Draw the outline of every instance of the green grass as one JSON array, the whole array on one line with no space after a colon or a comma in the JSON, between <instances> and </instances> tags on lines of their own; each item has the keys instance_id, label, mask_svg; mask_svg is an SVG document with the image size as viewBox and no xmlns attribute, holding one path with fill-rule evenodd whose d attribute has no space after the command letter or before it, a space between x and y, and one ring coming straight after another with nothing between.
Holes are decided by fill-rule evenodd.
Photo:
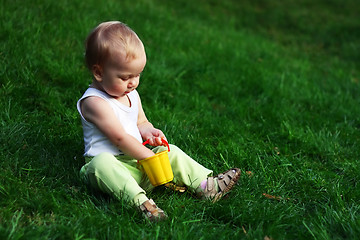
<instances>
[{"instance_id":1,"label":"green grass","mask_svg":"<svg viewBox=\"0 0 360 240\"><path fill-rule=\"evenodd\" d=\"M360 234L360 190L359 186L360 106L360 65L359 4L356 0L335 1L263 1L207 1L203 0L189 1L142 0L138 1L17 1L1 0L0 21L0 239L243 239L262 239L266 236L276 239L356 239ZM93 193L80 182L78 173L83 163L82 154L83 149L81 124L76 108L76 102L90 83L90 76L83 63L83 42L90 29L100 22L113 19L124 21L138 33L146 47L148 62L139 87L144 107L149 119L166 133L168 139L201 163L217 172L236 166L254 173L252 179L243 174L238 185L228 198L216 204L195 200L190 194L178 194L166 189L157 190L149 195L170 215L169 221L151 225L125 203L109 197ZM279 200L265 198L262 193L283 197Z\"/></svg>"}]
</instances>

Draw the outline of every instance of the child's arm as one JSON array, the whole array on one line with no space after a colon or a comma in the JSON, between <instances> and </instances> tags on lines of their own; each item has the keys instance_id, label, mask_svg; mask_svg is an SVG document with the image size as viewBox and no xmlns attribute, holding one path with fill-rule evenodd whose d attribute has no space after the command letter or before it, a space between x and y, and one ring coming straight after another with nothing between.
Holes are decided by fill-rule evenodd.
<instances>
[{"instance_id":1,"label":"child's arm","mask_svg":"<svg viewBox=\"0 0 360 240\"><path fill-rule=\"evenodd\" d=\"M153 126L147 119L143 109L142 106L140 98L139 99L139 112L138 121L137 125L141 135L144 140L149 140L149 144L153 146L158 146L163 144L161 140L162 138L166 140L166 138L162 131L153 127Z\"/></svg>"},{"instance_id":2,"label":"child's arm","mask_svg":"<svg viewBox=\"0 0 360 240\"><path fill-rule=\"evenodd\" d=\"M124 154L129 155L139 160L147 158L153 156L154 154L151 150L142 145L139 141L132 136L126 133L123 127L119 121L116 117L110 105L104 100L98 97L88 97L83 100L81 104L81 110L83 115L86 120L96 125L101 132L116 146L121 150Z\"/></svg>"}]
</instances>

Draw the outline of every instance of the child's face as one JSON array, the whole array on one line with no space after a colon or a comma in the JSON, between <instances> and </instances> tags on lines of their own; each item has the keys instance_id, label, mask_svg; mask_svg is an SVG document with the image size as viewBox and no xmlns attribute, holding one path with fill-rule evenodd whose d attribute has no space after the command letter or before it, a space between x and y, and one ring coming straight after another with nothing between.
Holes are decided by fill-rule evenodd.
<instances>
[{"instance_id":1,"label":"child's face","mask_svg":"<svg viewBox=\"0 0 360 240\"><path fill-rule=\"evenodd\" d=\"M131 92L133 90L139 85L139 79L142 72L146 64L146 56L144 52L134 59L129 61L125 61L123 54L119 53L113 53L111 58L106 63L102 69L99 69L99 74L94 73L95 78L100 86L105 92L111 96L116 98L120 98Z\"/></svg>"}]
</instances>

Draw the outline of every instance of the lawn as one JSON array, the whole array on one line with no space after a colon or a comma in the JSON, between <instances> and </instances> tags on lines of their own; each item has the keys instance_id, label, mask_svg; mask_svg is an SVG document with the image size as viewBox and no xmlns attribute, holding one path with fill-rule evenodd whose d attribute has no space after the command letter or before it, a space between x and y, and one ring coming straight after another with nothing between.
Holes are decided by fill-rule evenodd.
<instances>
[{"instance_id":1,"label":"lawn","mask_svg":"<svg viewBox=\"0 0 360 240\"><path fill-rule=\"evenodd\" d=\"M360 140L360 6L356 0L297 0L273 1L199 0L79 1L44 1L0 0L0 239L357 239L360 234L360 167L358 163ZM232 167L240 167L243 173L237 186L227 198L215 204L195 199L188 193L177 193L161 187L148 195L169 214L169 220L156 224L147 223L137 211L121 200L94 193L79 181L79 170L84 163L81 122L75 104L92 80L85 67L83 43L90 30L99 23L108 20L119 20L125 22L138 33L146 48L148 62L138 88L147 116L155 126L163 130L170 142L177 145L199 162L217 173Z\"/></svg>"}]
</instances>

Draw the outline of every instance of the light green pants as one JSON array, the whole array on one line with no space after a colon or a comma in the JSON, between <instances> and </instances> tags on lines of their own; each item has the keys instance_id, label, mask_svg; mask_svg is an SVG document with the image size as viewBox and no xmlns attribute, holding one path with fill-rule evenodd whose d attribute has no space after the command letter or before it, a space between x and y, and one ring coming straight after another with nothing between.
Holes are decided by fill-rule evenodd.
<instances>
[{"instance_id":1,"label":"light green pants","mask_svg":"<svg viewBox=\"0 0 360 240\"><path fill-rule=\"evenodd\" d=\"M154 188L148 179L145 173L138 168L137 164L137 160L127 156L114 156L109 153L102 153L92 158L87 158L87 163L80 169L80 176L93 188L112 195L118 198L124 198L138 205L147 200L146 191L149 191ZM202 180L206 179L208 175L212 173L212 171L204 167L191 158L180 149L174 145L170 145L170 151L168 154L171 166L174 174L174 178L173 182L180 186L186 186L193 192L200 184ZM156 153L166 150L162 145L152 150Z\"/></svg>"}]
</instances>

